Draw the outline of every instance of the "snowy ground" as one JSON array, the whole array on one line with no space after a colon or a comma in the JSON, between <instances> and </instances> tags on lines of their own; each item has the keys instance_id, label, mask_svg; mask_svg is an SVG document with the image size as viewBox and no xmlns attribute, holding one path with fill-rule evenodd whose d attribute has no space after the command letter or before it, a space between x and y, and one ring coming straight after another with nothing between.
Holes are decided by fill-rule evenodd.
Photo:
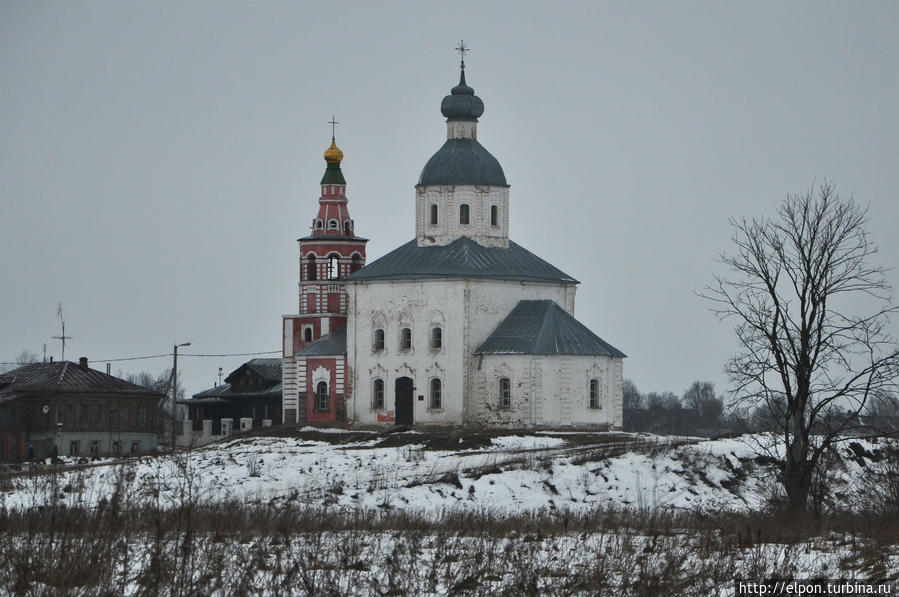
<instances>
[{"instance_id":1,"label":"snowy ground","mask_svg":"<svg viewBox=\"0 0 899 597\"><path fill-rule=\"evenodd\" d=\"M544 509L590 509L600 506L652 508L669 507L697 510L753 510L762 508L774 485L774 468L756 461L756 436L704 441L685 439L677 441L645 435L613 433L504 435L484 438L474 450L460 438L463 449L429 449L426 434L390 435L354 434L340 444L322 440L323 434L301 432L297 438L261 437L237 439L172 456L103 462L53 475L44 471L0 481L0 506L19 510L52 502L91 506L117 491L129 493L129 498L166 506L182 502L186 495L200 503L231 501L254 504L294 503L351 509L380 507L429 512L460 508L514 513ZM858 440L854 449L840 448L846 453L836 483L848 489L865 470L865 455L874 455L884 445Z\"/></svg>"}]
</instances>

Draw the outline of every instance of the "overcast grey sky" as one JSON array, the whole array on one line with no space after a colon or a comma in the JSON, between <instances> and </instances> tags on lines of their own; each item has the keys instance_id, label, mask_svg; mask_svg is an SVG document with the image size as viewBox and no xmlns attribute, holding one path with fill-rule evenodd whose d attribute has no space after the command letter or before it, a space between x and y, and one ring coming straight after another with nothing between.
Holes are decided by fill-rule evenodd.
<instances>
[{"instance_id":1,"label":"overcast grey sky","mask_svg":"<svg viewBox=\"0 0 899 597\"><path fill-rule=\"evenodd\" d=\"M0 15L0 361L11 360L23 349L59 356L57 302L63 302L68 334L67 358L105 359L169 352L174 342L192 341L188 353L233 353L280 349L280 315L297 311L297 246L315 213L332 114L336 115L352 214L372 260L414 237L414 185L424 164L446 138L439 102L459 78L454 45L466 39L468 81L485 103L478 139L500 160L511 186L511 238L578 279L577 317L626 354L625 373L642 390L682 391L696 378L726 384L721 367L735 348L731 322L720 323L696 294L720 270L715 257L729 246L728 217L772 214L782 198L826 177L870 209L872 231L882 265L899 266L899 113L899 2L434 2L1 2ZM221 365L227 373L244 358L179 359L189 393L211 386ZM113 371L163 370L171 358L113 364Z\"/></svg>"}]
</instances>

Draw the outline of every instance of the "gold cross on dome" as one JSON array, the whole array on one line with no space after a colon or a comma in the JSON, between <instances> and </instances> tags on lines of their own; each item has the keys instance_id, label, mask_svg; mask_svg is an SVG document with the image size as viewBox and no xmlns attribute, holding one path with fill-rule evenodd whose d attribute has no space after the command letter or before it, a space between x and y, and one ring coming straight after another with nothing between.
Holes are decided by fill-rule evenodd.
<instances>
[{"instance_id":1,"label":"gold cross on dome","mask_svg":"<svg viewBox=\"0 0 899 597\"><path fill-rule=\"evenodd\" d=\"M336 117L332 115L332 119L328 123L332 125L332 139L334 139L335 135L335 126L340 123L338 123L335 118Z\"/></svg>"},{"instance_id":2,"label":"gold cross on dome","mask_svg":"<svg viewBox=\"0 0 899 597\"><path fill-rule=\"evenodd\" d=\"M464 40L461 40L459 44L455 49L460 55L462 68L464 69L464 56L466 52L470 51L469 48L464 45Z\"/></svg>"}]
</instances>

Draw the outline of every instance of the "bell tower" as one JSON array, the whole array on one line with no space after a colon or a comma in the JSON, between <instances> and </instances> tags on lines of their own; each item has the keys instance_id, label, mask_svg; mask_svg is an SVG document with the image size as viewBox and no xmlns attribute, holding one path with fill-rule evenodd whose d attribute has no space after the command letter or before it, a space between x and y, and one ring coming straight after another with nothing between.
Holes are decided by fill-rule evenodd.
<instances>
[{"instance_id":1,"label":"bell tower","mask_svg":"<svg viewBox=\"0 0 899 597\"><path fill-rule=\"evenodd\" d=\"M297 350L347 324L347 299L344 278L362 268L365 263L365 246L368 239L356 236L354 223L349 214L345 180L341 167L343 153L336 145L333 128L337 123L332 117L332 143L324 154L326 168L320 184L321 189L316 216L312 221L310 235L299 238L299 286L298 315L283 315L284 358L292 358Z\"/></svg>"}]
</instances>

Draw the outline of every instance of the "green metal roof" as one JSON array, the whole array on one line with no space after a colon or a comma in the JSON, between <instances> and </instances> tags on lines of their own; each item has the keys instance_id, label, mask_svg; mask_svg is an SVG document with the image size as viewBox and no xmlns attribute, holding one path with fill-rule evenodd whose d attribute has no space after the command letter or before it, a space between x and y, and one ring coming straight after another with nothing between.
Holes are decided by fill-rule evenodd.
<instances>
[{"instance_id":1,"label":"green metal roof","mask_svg":"<svg viewBox=\"0 0 899 597\"><path fill-rule=\"evenodd\" d=\"M522 281L567 283L576 284L578 281L510 240L508 248L482 246L468 237L463 236L444 246L419 247L414 239L364 267L345 279L349 281L445 278L479 278Z\"/></svg>"},{"instance_id":2,"label":"green metal roof","mask_svg":"<svg viewBox=\"0 0 899 597\"><path fill-rule=\"evenodd\" d=\"M444 144L428 161L422 171L418 182L418 186L441 185L471 185L508 186L503 170L498 160L475 139L463 138L447 139Z\"/></svg>"},{"instance_id":3,"label":"green metal roof","mask_svg":"<svg viewBox=\"0 0 899 597\"><path fill-rule=\"evenodd\" d=\"M320 184L337 184L346 185L346 181L344 177L339 163L329 162Z\"/></svg>"},{"instance_id":4,"label":"green metal roof","mask_svg":"<svg viewBox=\"0 0 899 597\"><path fill-rule=\"evenodd\" d=\"M608 356L618 358L627 357L624 353L604 341L552 300L521 300L473 354L573 355Z\"/></svg>"},{"instance_id":5,"label":"green metal roof","mask_svg":"<svg viewBox=\"0 0 899 597\"><path fill-rule=\"evenodd\" d=\"M301 356L305 357L316 356L333 356L346 354L347 340L346 325L322 337L297 351L294 356Z\"/></svg>"}]
</instances>

